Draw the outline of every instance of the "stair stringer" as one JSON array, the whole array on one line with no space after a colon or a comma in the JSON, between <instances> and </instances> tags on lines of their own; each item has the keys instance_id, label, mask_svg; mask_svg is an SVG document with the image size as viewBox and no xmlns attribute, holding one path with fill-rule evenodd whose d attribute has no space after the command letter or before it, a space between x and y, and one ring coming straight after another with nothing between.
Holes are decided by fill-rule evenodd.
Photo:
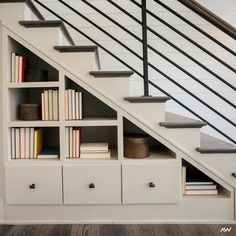
<instances>
[{"instance_id":1,"label":"stair stringer","mask_svg":"<svg viewBox=\"0 0 236 236\"><path fill-rule=\"evenodd\" d=\"M225 188L230 192L232 197L234 197L235 186L216 170L207 165L202 161L196 159L180 146L180 147L167 138L159 134L157 130L149 124L143 119L130 110L130 107L125 106L124 101L119 99L115 98L108 94L108 90L104 92L101 88L97 88L95 83L92 83L89 79L84 80L78 73L74 73L68 70L65 65L60 64L60 62L51 57L44 52L38 49L33 45L23 38L6 28L5 28L3 32L3 39L6 40L8 35L34 53L38 55L41 59L46 61L49 64L59 70L60 78L66 76L105 103L113 109L117 111L119 116L122 116L126 118L142 129L157 140L166 146L171 150L176 153L178 157L186 160L194 166L213 179Z\"/></svg>"},{"instance_id":2,"label":"stair stringer","mask_svg":"<svg viewBox=\"0 0 236 236\"><path fill-rule=\"evenodd\" d=\"M103 89L97 87L100 83L96 83L96 79L92 78L88 72L87 78L84 78L85 75L81 76L79 73L71 72L70 71L65 64L61 64L56 58L52 57L42 50L38 50L31 42L29 44L23 35L19 36L7 27L3 26L3 30L5 37L9 36L30 50L58 70L75 82L101 100L120 114L129 120L142 129L157 140L166 146L180 157L184 159L206 174L230 191L236 187L236 184L233 180L229 179L221 172L219 164L216 165L217 168L215 168L214 163L205 161L205 156L202 159L202 155L196 152L191 151L184 148L172 139L165 137L164 132L164 128L162 133L157 127L157 123L150 123L146 121L144 117L132 110L132 105L124 101L123 101L122 97L113 96L112 90L108 95L108 90L104 91L104 82L102 86ZM233 157L233 154L226 154L229 158ZM114 87L115 91L117 91L117 87ZM154 112L150 109L150 113ZM112 83L112 78L109 82ZM212 165L211 167L209 163Z\"/></svg>"}]
</instances>

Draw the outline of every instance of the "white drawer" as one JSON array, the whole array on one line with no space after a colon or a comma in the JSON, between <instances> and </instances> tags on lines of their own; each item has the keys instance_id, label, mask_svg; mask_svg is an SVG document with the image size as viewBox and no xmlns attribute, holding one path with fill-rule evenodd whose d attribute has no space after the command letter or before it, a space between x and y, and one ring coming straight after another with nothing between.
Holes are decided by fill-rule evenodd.
<instances>
[{"instance_id":1,"label":"white drawer","mask_svg":"<svg viewBox=\"0 0 236 236\"><path fill-rule=\"evenodd\" d=\"M116 164L108 164L106 165L91 165L69 166L64 166L63 173L64 195L64 203L67 204L121 204L121 169L120 165Z\"/></svg>"},{"instance_id":2,"label":"white drawer","mask_svg":"<svg viewBox=\"0 0 236 236\"><path fill-rule=\"evenodd\" d=\"M6 200L7 204L19 205L34 204L62 204L62 166L6 166Z\"/></svg>"},{"instance_id":3,"label":"white drawer","mask_svg":"<svg viewBox=\"0 0 236 236\"><path fill-rule=\"evenodd\" d=\"M176 162L171 163L149 164L125 164L122 166L123 196L123 203L133 204L134 203L176 203L180 201L180 186L181 181L180 174L180 165Z\"/></svg>"}]
</instances>

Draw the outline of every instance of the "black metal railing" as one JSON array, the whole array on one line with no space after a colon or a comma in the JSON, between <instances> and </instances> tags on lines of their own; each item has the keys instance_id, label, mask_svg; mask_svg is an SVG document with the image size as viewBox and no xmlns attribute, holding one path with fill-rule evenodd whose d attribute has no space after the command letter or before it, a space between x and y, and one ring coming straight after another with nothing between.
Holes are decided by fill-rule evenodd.
<instances>
[{"instance_id":1,"label":"black metal railing","mask_svg":"<svg viewBox=\"0 0 236 236\"><path fill-rule=\"evenodd\" d=\"M154 14L150 11L146 9L146 0L142 0L142 4L139 4L133 0L129 0L141 8L142 16L142 21L139 20L117 4L111 0L106 0L111 4L116 7L132 19L142 26L142 40L137 36L124 27L116 21L101 11L89 2L85 0L80 0L108 19L115 24L128 33L141 43L143 47L143 56L141 56L122 42L101 27L97 24L92 21L87 17L83 14L75 9L67 3L61 0L57 0L59 2L82 18L109 37L124 48L131 53L140 60L142 61L143 65L143 74L142 74L128 63L123 60L92 38L83 32L77 27L72 24L67 20L62 17L44 4L37 0L34 1L71 27L73 29L79 33L98 46L113 57L135 73L144 79L144 96L149 96L149 84L168 96L169 96L177 103L203 121L207 122L209 126L216 130L218 132L232 142L236 144L236 141L220 130L198 114L177 99L166 91L148 79L148 69L149 67L163 76L181 89L199 102L222 118L236 128L236 124L234 122L201 99L180 84L172 78L148 61L148 49L150 49L190 77L234 108L236 108L236 105L202 82L193 75L167 57L161 53L156 49L148 44L147 39L147 31L149 31L179 51L211 74L217 78L232 89L236 91L235 87L226 81L214 72L192 57L162 36L149 27L148 28L146 20L147 18L147 14ZM216 60L224 66L231 70L225 63L221 63L221 60ZM208 54L208 50L202 50L205 52ZM169 26L169 24L167 23L164 25ZM159 16L157 19L159 20ZM172 29L172 25L170 28ZM235 71L236 70L232 68Z\"/></svg>"}]
</instances>

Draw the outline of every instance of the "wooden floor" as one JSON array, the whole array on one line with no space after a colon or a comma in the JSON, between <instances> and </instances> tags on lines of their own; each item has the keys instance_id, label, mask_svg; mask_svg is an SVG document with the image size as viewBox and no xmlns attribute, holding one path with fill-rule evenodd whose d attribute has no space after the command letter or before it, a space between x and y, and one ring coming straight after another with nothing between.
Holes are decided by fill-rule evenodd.
<instances>
[{"instance_id":1,"label":"wooden floor","mask_svg":"<svg viewBox=\"0 0 236 236\"><path fill-rule=\"evenodd\" d=\"M158 224L156 225L0 225L0 236L65 236L128 236L190 236L216 236L221 235L236 236L236 225L182 225ZM231 232L221 232L223 227L231 227Z\"/></svg>"}]
</instances>

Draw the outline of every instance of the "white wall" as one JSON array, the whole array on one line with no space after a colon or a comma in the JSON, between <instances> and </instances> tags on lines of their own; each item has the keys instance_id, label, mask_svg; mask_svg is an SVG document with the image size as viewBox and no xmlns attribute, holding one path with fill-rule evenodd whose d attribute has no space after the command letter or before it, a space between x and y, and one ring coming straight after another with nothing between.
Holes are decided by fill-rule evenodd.
<instances>
[{"instance_id":1,"label":"white wall","mask_svg":"<svg viewBox=\"0 0 236 236\"><path fill-rule=\"evenodd\" d=\"M158 38L149 32L149 43L158 50L170 58L205 83L216 90L225 97L236 105L236 93L214 77ZM54 0L44 0L43 2L83 31L95 39L101 44L131 65L137 70L142 72L142 63L107 36L100 32L62 5ZM175 68L163 59L151 52L150 51L149 56L150 61L161 70L166 73L183 86L191 90L194 94L202 99L231 119L236 123L236 111L214 95L210 94L206 89L199 85L182 72ZM149 26L200 61L206 66L213 70L226 80L236 86L236 81L235 74L201 51L151 17L148 17ZM184 92L169 82L162 76L150 68L150 79L155 82L174 96L179 99L192 109L204 117L213 124L225 132L236 140L236 128L228 124L214 113L203 107L201 104L190 97ZM236 67L236 61L234 57L224 50L193 29L152 1L147 1L149 10L150 9L173 26L185 33L197 42L231 65ZM100 16L93 10L80 1L71 0L67 1L80 12L84 13L88 17L96 22L104 29L108 31L128 46L141 56L141 44L136 41L129 35L104 18ZM235 41L186 8L177 1L169 0L161 0L213 36L236 51L236 45ZM124 26L141 38L141 28L132 20L127 17L105 0L90 0L90 2L109 15L116 19ZM206 6L207 4L213 8L216 13L218 12L230 19L231 23L235 23L235 0L230 0L232 5L226 4L219 0L215 1L199 0L199 2ZM125 67L106 53L100 50L102 69L111 70L118 70ZM140 10L127 0L115 1L133 15L140 19ZM131 82L131 95L142 95L142 83L135 75ZM172 101L167 103L167 111L170 111L191 117L193 116ZM70 28L70 31L77 44L89 44L88 40ZM47 19L55 19L52 15L44 11L44 14ZM151 87L152 96L162 94ZM207 127L203 130L214 135L218 135Z\"/></svg>"}]
</instances>

